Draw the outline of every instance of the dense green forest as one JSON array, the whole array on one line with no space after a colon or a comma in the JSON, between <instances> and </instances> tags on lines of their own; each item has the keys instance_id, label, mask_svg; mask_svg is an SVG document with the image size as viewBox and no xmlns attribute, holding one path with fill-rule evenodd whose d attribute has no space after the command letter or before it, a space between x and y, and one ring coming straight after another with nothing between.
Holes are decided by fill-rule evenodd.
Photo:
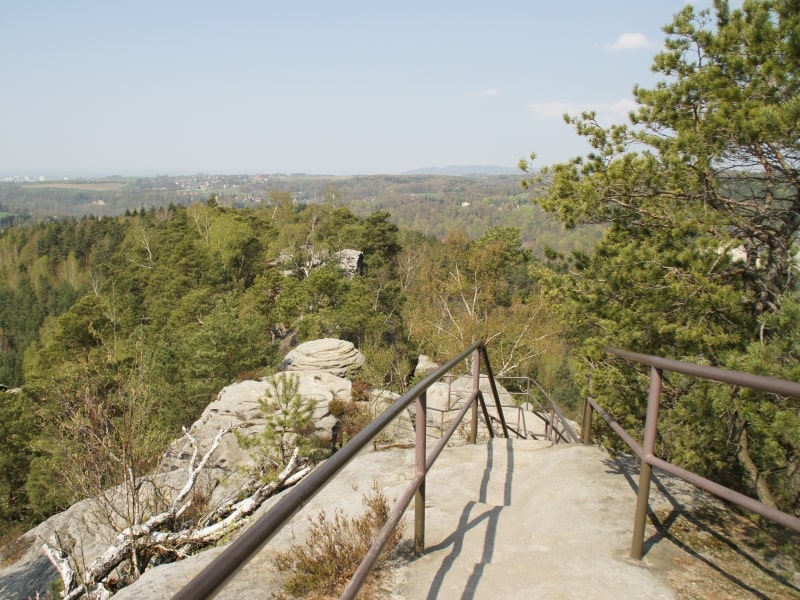
<instances>
[{"instance_id":1,"label":"dense green forest","mask_svg":"<svg viewBox=\"0 0 800 600\"><path fill-rule=\"evenodd\" d=\"M409 385L415 357L422 353L444 360L477 338L487 340L496 373L532 375L566 405L591 392L627 429L642 431L649 373L602 352L608 346L789 379L800 380L800 303L797 296L797 239L800 228L800 10L790 1L745 1L738 10L716 1L713 12L685 7L665 29L668 41L652 67L665 79L653 89L633 88L638 105L628 125L600 126L592 112L566 118L593 147L592 154L538 171L525 162L527 189L503 178L470 179L416 176L362 178L252 177L118 181L106 192L60 187L51 192L20 184L1 184L0 211L30 221L8 223L0 235L0 384L23 387L20 393L0 395L0 517L4 529L31 522L67 505L82 493L72 478L92 467L79 461L112 434L130 442L128 465L143 473L180 427L189 424L219 389L236 378L269 373L289 343L325 336L352 340L368 359L359 379L400 392ZM797 400L670 375L665 384L657 454L791 513L800 514L800 404ZM345 248L363 251L365 271L351 278L339 268L335 253ZM48 220L32 208L36 194L64 196ZM616 437L598 427L601 441L614 446ZM62 201L71 195L73 216L65 218ZM120 480L110 471L104 485Z\"/></svg>"},{"instance_id":2,"label":"dense green forest","mask_svg":"<svg viewBox=\"0 0 800 600\"><path fill-rule=\"evenodd\" d=\"M45 516L75 500L82 492L71 481L88 468L79 458L92 453L85 430L106 424L120 433L131 426L129 408L149 423L147 451L140 458L136 469L145 469L166 443L194 420L219 390L236 378L268 374L291 343L325 336L352 340L368 358L360 377L372 385L402 391L408 385L414 359L420 351L441 359L475 339L494 337L498 373L529 375L550 349L558 356L556 329L526 268L532 259L515 228L490 228L476 239L456 230L442 240L398 229L383 210L359 219L347 208L330 204L297 204L289 192L271 192L258 209L227 208L213 195L204 203L137 211L113 218L67 218L3 230L0 242L0 383L23 390L18 394L2 394L2 516L6 523ZM365 272L351 277L342 272L334 254L343 248L363 251ZM532 328L538 331L536 338L523 335Z\"/></svg>"}]
</instances>

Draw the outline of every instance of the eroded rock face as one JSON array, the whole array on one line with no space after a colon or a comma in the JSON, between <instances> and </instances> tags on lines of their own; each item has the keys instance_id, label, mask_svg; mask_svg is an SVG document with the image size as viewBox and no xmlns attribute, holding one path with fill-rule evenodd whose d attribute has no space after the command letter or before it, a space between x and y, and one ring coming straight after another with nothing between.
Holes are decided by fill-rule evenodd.
<instances>
[{"instance_id":1,"label":"eroded rock face","mask_svg":"<svg viewBox=\"0 0 800 600\"><path fill-rule=\"evenodd\" d=\"M352 249L344 249L337 252L336 256L339 260L340 267L347 277L351 279L356 275L363 275L365 270L364 267L363 254L361 251Z\"/></svg>"},{"instance_id":2,"label":"eroded rock face","mask_svg":"<svg viewBox=\"0 0 800 600\"><path fill-rule=\"evenodd\" d=\"M339 376L343 376L349 372L360 368L364 362L364 356L351 342L330 338L324 338L303 343L288 353L280 367L282 371L322 371Z\"/></svg>"}]
</instances>

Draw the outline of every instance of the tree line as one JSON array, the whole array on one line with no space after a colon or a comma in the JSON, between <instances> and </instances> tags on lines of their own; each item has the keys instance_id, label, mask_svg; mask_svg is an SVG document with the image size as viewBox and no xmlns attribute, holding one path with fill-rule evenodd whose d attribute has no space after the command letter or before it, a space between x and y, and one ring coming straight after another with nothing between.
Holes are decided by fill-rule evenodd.
<instances>
[{"instance_id":1,"label":"tree line","mask_svg":"<svg viewBox=\"0 0 800 600\"><path fill-rule=\"evenodd\" d=\"M437 175L369 176L238 176L159 177L131 179L112 178L64 183L0 183L0 227L55 217L116 216L128 211L155 208L171 205L185 206L204 200L213 192L222 206L241 208L255 208L273 193L289 193L296 202L303 204L329 204L346 207L362 219L377 211L388 211L393 224L440 238L449 231L463 229L472 237L478 237L491 227L518 227L524 244L540 257L547 246L561 252L577 248L587 251L600 236L601 226L589 226L576 230L569 230L534 203L535 191L522 189L519 176L462 177ZM8 215L4 220L2 206L7 206ZM198 190L199 182L204 184L203 192Z\"/></svg>"}]
</instances>

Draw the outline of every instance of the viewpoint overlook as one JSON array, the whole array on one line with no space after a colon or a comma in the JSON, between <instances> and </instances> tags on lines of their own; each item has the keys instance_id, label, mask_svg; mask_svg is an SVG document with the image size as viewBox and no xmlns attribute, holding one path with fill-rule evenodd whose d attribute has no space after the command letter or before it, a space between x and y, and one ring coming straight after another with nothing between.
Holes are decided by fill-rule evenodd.
<instances>
[{"instance_id":1,"label":"viewpoint overlook","mask_svg":"<svg viewBox=\"0 0 800 600\"><path fill-rule=\"evenodd\" d=\"M175 600L197 600L220 586L247 560L222 594L283 593L300 597L392 597L554 597L798 598L800 549L800 10L797 0L716 0L702 5L616 1L601 3L516 3L512 6L379 4L364 11L336 4L227 3L224 10L116 3L9 4L1 38L8 45L2 159L0 201L0 597L66 598L174 594ZM377 170L399 152L405 164L517 164L516 174L327 176L274 173L295 164L334 173L357 160ZM151 164L235 166L219 174L124 176L64 180L15 171L26 165ZM645 23L673 8L669 21Z\"/></svg>"},{"instance_id":2,"label":"viewpoint overlook","mask_svg":"<svg viewBox=\"0 0 800 600\"><path fill-rule=\"evenodd\" d=\"M370 588L370 598L506 598L557 597L629 598L762 597L791 598L800 592L796 573L786 572L787 564L740 543L744 520L711 496L664 472L654 478L643 560L633 560L629 554L639 468L637 457L580 444L563 429L580 429L576 423L558 424L552 412L534 411L529 403L519 406L502 386L497 389L512 438L490 437L483 420L476 443L470 443L463 428L446 447L427 478L425 549L420 557L413 552L413 509L400 525L404 536ZM353 515L362 510L363 493L376 485L392 502L403 493L415 473L415 411L404 411L378 439L357 456L276 535L217 595L222 598L283 593L285 576L276 567L274 555L304 541L321 513ZM189 431L201 454L216 446L197 489L214 505L242 487L246 469L256 459L237 438L265 426L258 399L271 389L268 380L246 380L224 388ZM19 540L27 549L20 558L0 570L0 597L6 599L45 596L58 571L41 551L41 542L70 536L76 553L89 558L113 544L113 532L97 513L98 504L88 499L45 522ZM331 414L335 401L352 398L352 383L342 376L363 364L364 358L351 344L329 339L307 342L289 353L283 363L285 372L297 378L300 397L314 400L314 429L327 440L341 422ZM224 539L213 548L178 561L149 569L136 581L116 593L114 597L170 599L225 551L231 541ZM426 391L428 448L437 443L473 388L472 376L434 382ZM190 471L186 439L175 442L160 465L162 489L176 493ZM392 404L398 395L374 389L368 401L377 411ZM246 522L255 523L280 501L285 491L264 502ZM422 359L419 367L433 373L439 366ZM249 528L247 523L230 534L233 540ZM492 388L485 379L480 385L489 397ZM318 558L336 561L336 555Z\"/></svg>"}]
</instances>

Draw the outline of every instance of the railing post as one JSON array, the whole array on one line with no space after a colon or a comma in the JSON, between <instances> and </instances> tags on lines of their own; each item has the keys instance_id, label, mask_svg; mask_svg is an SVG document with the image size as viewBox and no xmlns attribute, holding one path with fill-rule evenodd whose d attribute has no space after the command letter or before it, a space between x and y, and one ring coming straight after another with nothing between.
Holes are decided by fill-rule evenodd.
<instances>
[{"instance_id":1,"label":"railing post","mask_svg":"<svg viewBox=\"0 0 800 600\"><path fill-rule=\"evenodd\" d=\"M473 401L471 413L471 425L469 443L476 444L477 440L478 414L478 399L477 395ZM479 390L480 382L480 353L478 349L476 349L473 354L472 366L473 374L473 391L476 392Z\"/></svg>"},{"instance_id":2,"label":"railing post","mask_svg":"<svg viewBox=\"0 0 800 600\"><path fill-rule=\"evenodd\" d=\"M581 430L581 443L585 445L591 444L591 431L592 425L593 409L587 397L584 404L583 420Z\"/></svg>"},{"instance_id":3,"label":"railing post","mask_svg":"<svg viewBox=\"0 0 800 600\"><path fill-rule=\"evenodd\" d=\"M649 498L649 493L652 469L648 459L654 456L654 449L657 430L657 423L662 385L662 371L652 366L651 371L647 410L643 443L638 491L633 536L631 550L631 557L637 560L642 559L645 528Z\"/></svg>"},{"instance_id":4,"label":"railing post","mask_svg":"<svg viewBox=\"0 0 800 600\"><path fill-rule=\"evenodd\" d=\"M417 476L423 475L421 483L415 494L415 524L414 547L415 554L420 555L424 552L425 526L425 501L426 495L425 491L426 481L425 477L427 452L426 447L427 401L426 397L427 393L423 391L416 399L416 415L415 419L416 429L415 459Z\"/></svg>"},{"instance_id":5,"label":"railing post","mask_svg":"<svg viewBox=\"0 0 800 600\"><path fill-rule=\"evenodd\" d=\"M593 411L593 407L589 401L589 397L591 397L592 391L592 376L590 372L587 378L588 395L584 403L584 410L581 431L581 443L585 445L591 444L591 435Z\"/></svg>"}]
</instances>

